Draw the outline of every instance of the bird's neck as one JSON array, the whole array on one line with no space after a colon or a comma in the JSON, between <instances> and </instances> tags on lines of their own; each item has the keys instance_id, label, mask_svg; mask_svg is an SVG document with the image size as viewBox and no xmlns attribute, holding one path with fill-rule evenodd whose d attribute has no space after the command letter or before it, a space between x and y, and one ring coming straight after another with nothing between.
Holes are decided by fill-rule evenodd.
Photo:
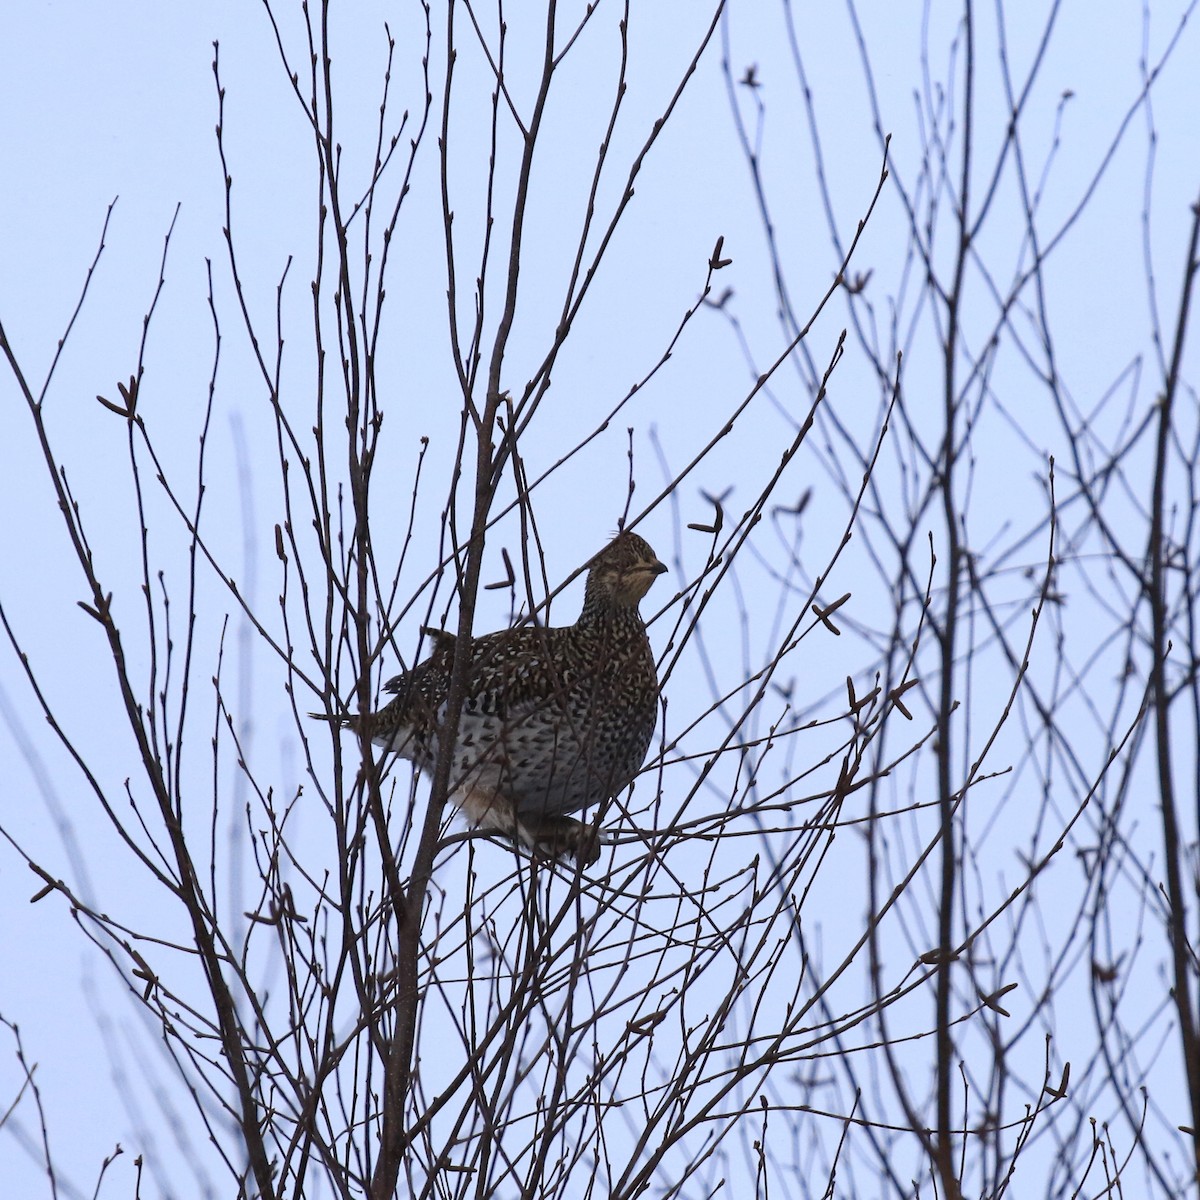
<instances>
[{"instance_id":1,"label":"bird's neck","mask_svg":"<svg viewBox=\"0 0 1200 1200\"><path fill-rule=\"evenodd\" d=\"M641 627L640 616L636 606L628 605L615 605L605 598L593 595L588 595L576 624L578 628L618 630Z\"/></svg>"}]
</instances>

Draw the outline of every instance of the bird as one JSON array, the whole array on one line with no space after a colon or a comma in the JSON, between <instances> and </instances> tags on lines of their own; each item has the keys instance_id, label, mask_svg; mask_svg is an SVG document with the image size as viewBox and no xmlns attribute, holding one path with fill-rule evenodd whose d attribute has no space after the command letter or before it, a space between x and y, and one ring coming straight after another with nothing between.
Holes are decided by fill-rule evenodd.
<instances>
[{"instance_id":1,"label":"bird","mask_svg":"<svg viewBox=\"0 0 1200 1200\"><path fill-rule=\"evenodd\" d=\"M498 832L529 849L536 858L574 859L583 866L596 862L600 845L591 827L568 815L605 802L627 788L645 761L656 723L659 689L655 660L638 605L665 567L644 538L623 529L589 563L583 607L574 625L560 627L526 626L497 631L472 640L463 705L454 744L448 796L474 828ZM311 714L370 739L384 750L414 763L420 773L433 778L441 744L458 637L444 630L427 629L434 643L430 656L387 682L383 689L395 698L377 711L361 715Z\"/></svg>"}]
</instances>

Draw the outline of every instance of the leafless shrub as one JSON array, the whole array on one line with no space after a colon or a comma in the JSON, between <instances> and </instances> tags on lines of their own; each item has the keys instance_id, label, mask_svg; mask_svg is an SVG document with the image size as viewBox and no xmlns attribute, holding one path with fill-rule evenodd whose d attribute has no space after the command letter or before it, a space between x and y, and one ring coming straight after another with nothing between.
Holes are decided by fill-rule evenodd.
<instances>
[{"instance_id":1,"label":"leafless shrub","mask_svg":"<svg viewBox=\"0 0 1200 1200\"><path fill-rule=\"evenodd\" d=\"M211 365L202 419L184 433L153 351L172 235L127 382L99 385L104 453L120 445L118 517L75 485L78 447L58 421L57 355L40 381L0 330L85 612L104 642L100 745L70 708L26 627L0 607L30 697L102 818L122 876L93 883L79 858L49 865L5 825L7 840L116 972L164 1050L148 1074L165 1097L181 1081L195 1114L174 1122L191 1171L211 1189L206 1142L245 1196L588 1196L755 1194L1003 1195L1019 1176L1047 1195L1118 1194L1133 1164L1157 1195L1184 1194L1195 1166L1178 1162L1150 1092L1172 1019L1196 1117L1195 966L1185 918L1196 839L1182 830L1178 720L1200 741L1193 652L1181 667L1168 645L1195 647L1191 516L1173 517L1171 496L1192 496L1198 456L1182 361L1197 236L1173 333L1159 336L1162 397L1148 418L1079 410L1057 365L1046 291L1060 240L1092 202L1107 156L1057 223L1044 223L1020 117L1044 59L998 71L1012 120L998 133L973 101L979 18L967 5L942 86L925 74L923 143L896 158L876 106L875 176L848 214L823 170L826 143L790 6L782 11L832 244L829 280L794 286L763 137L798 116L763 99L776 67L738 68L719 4L646 76L632 19L594 5L567 18L551 3L543 26L461 7L405 13L369 102L335 55L330 12L266 6L283 73L311 148L315 235L266 286L240 199L234 88L214 55L227 261L210 267ZM448 753L429 788L376 748L306 718L375 708L381 679L428 653L427 627L457 634L446 726L457 723L472 636L513 618L562 621L559 592L599 546L561 540L563 497L645 531L673 571L650 597L663 689L661 734L635 787L596 815L607 845L593 868L546 862L464 829L451 810ZM601 302L646 165L656 162L690 82L723 40L726 83L766 237L778 322L770 354L718 273L730 264L725 238L667 300L680 313L620 395L565 392L589 354L616 355ZM703 323L743 338L752 384L712 409L676 396L672 428L627 435ZM1018 269L1001 285L984 236L1008 186L1019 195ZM1004 371L1023 360L1065 454L1043 456ZM1128 812L1151 748L1166 880ZM1146 1008L1126 1006L1132 962L1156 938L1171 979ZM897 201L909 234L893 265L864 259L862 238ZM443 391L431 391L429 300L446 294ZM1086 1061L1066 1057L1061 1035L1090 1002L1096 1025ZM591 486L596 446L629 463L619 491ZM571 87L587 88L600 150L586 159ZM22 1050L11 1112L39 1101ZM874 97L870 33L854 21L868 97ZM94 302L90 271L58 353ZM840 339L816 323L842 304L850 319ZM1091 685L1117 654L1127 664L1115 687ZM145 1165L170 1190L170 1156L149 1153ZM444 249L440 281L426 251L433 230ZM212 431L235 412L232 455Z\"/></svg>"}]
</instances>

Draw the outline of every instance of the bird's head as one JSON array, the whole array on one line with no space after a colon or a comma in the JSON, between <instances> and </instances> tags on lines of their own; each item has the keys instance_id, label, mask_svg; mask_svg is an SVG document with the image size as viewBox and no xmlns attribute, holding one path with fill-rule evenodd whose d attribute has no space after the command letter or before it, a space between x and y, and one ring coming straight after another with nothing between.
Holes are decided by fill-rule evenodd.
<instances>
[{"instance_id":1,"label":"bird's head","mask_svg":"<svg viewBox=\"0 0 1200 1200\"><path fill-rule=\"evenodd\" d=\"M621 532L591 562L587 580L585 609L597 604L609 607L636 607L658 576L668 570L644 539L632 532Z\"/></svg>"}]
</instances>

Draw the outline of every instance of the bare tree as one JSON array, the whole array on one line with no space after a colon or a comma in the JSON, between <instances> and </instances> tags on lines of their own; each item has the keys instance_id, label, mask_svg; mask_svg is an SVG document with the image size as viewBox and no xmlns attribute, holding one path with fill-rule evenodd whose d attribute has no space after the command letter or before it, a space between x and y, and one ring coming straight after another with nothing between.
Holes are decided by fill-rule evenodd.
<instances>
[{"instance_id":1,"label":"bare tree","mask_svg":"<svg viewBox=\"0 0 1200 1200\"><path fill-rule=\"evenodd\" d=\"M837 186L828 96L814 82L814 61L858 61L864 125L889 152L889 203L908 223L904 252L843 280L851 360L869 367L888 426L889 469L875 468L856 528L876 577L874 613L856 590L860 637L879 648L877 679L920 681L907 702L938 728L931 760L898 778L874 765L865 853L870 902L867 1051L831 1056L823 1108L844 1115L841 1167L882 1194L920 1194L923 1176L939 1195L1003 1195L1021 1167L1042 1172L1037 1195L1193 1194L1196 1163L1171 1126L1196 1139L1194 966L1185 886L1200 830L1181 831L1180 777L1195 772L1193 521L1196 462L1194 404L1181 409L1185 344L1196 265L1196 201L1174 194L1164 203L1192 210L1191 231L1169 251L1185 263L1174 318L1161 322L1147 248L1149 373L1136 364L1096 394L1064 365L1060 281L1073 270L1066 251L1120 180L1114 162L1137 118L1146 118L1147 186L1141 225L1149 229L1156 134L1152 96L1181 47L1189 4L1153 43L1146 11L1139 82L1086 170L1060 168L1063 116L1074 95L1051 66L1057 43L1080 35L1051 3L1036 30L1009 6L962 5L952 22L925 20L915 121L896 109L879 74L903 51L851 4L843 52L807 43L796 9L779 7L782 52L745 70L727 29L723 70L768 245L783 329L793 328L795 262L781 239L770 147L774 131L805 129L834 260L845 243ZM821 409L827 476L850 499L855 464L870 461L874 442L832 405ZM800 1121L795 1131L832 1145L834 1133ZM920 132L897 154L896 126ZM1145 839L1151 821L1162 820L1162 845ZM1079 1058L1080 1017L1095 1019ZM1052 113L1038 98L1048 91L1060 98ZM911 989L914 1004L884 1003ZM767 58L761 41L746 56Z\"/></svg>"},{"instance_id":2,"label":"bare tree","mask_svg":"<svg viewBox=\"0 0 1200 1200\"><path fill-rule=\"evenodd\" d=\"M1026 140L1058 8L1023 68L1007 50L1004 6L926 35L919 146L890 139L871 30L849 9L875 141L850 208L826 170L828 138L792 7L771 52L740 59L739 28L719 3L661 45L640 34L640 12L548 4L537 16L415 6L384 33L372 95L333 47L361 31L330 6L264 8L314 188L298 198L316 233L265 280L240 185L238 87L213 55L226 259L208 268L212 363L199 428L182 427L155 351L173 232L127 382L96 384L106 446L123 446L119 527L95 494L82 495L57 362L94 306L92 272L41 379L0 324L3 347L85 612L104 640L102 747L62 702L49 664L0 591L0 617L28 690L117 848L126 889L88 881L85 855L44 862L5 821L4 836L115 971L162 1050L148 1084L194 1105L175 1118L189 1171L217 1195L207 1142L242 1196L510 1196L907 1195L1106 1194L1190 1192L1195 1170L1167 1126L1196 1123L1195 964L1186 916L1195 849L1180 800L1200 736L1194 663L1195 408L1183 357L1197 247L1194 228L1175 320L1155 323L1160 401L1143 414L1134 390L1080 403L1058 362L1051 290L1058 249L1095 202L1126 121L1056 219L1042 213L1055 153L1035 164ZM452 657L442 729L458 728L476 636L506 622L563 622L559 595L601 545L564 544L554 512L566 498L646 534L673 571L648 599L662 687L660 734L633 788L590 814L605 844L596 865L548 861L466 827L453 810L452 739L443 738L432 784L331 721L378 708L381 681L440 647ZM652 301L677 313L625 367L638 382L617 393L586 389L588 354L610 356L633 273L622 239L695 81L720 64L766 244L775 329L721 281L748 228L726 231L687 281L668 281ZM796 281L769 138L805 125L828 224L827 279ZM744 348L750 383L710 408L653 405L678 362L725 328ZM1149 846L1134 806L1152 750L1163 848ZM17 1083L6 1121L41 1110L27 1046L17 1037ZM864 254L887 206L903 215L904 247ZM1170 980L1149 997L1130 985L1135 959L1158 954ZM1182 1063L1193 1119L1168 1118L1171 1063ZM597 448L627 465L620 489L593 487ZM1129 113L1144 113L1176 36L1145 72ZM48 1189L58 1186L53 1119L37 1116ZM1084 1011L1094 1015L1085 1062L1061 1045ZM166 1154L144 1162L164 1193L181 1185ZM786 71L805 107L792 111L772 97ZM104 1163L96 1190L139 1192ZM992 226L1011 239L1009 263L993 258ZM235 413L233 452L213 433ZM268 739L265 712L288 730Z\"/></svg>"}]
</instances>

